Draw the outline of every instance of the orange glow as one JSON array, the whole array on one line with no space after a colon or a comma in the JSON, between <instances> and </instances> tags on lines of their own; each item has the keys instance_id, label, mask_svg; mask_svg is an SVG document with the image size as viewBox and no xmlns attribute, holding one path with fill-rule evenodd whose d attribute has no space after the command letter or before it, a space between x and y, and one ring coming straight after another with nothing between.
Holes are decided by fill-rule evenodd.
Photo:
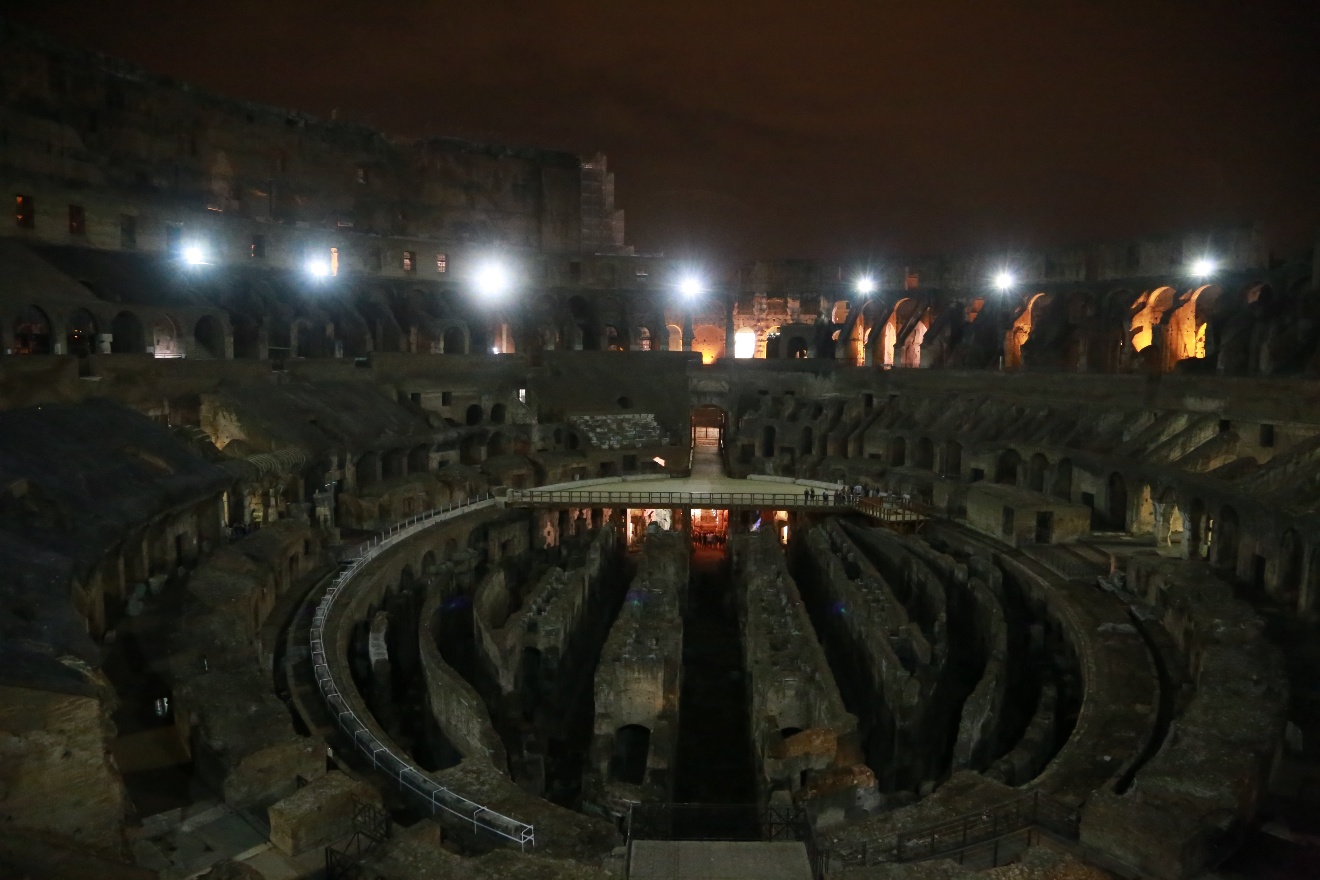
<instances>
[{"instance_id":1,"label":"orange glow","mask_svg":"<svg viewBox=\"0 0 1320 880\"><path fill-rule=\"evenodd\" d=\"M1154 328L1160 324L1164 314L1173 303L1175 293L1172 287L1162 287L1146 294L1137 301L1133 308L1140 307L1139 311L1134 315L1130 326L1132 343L1135 351L1141 352L1153 343L1155 334Z\"/></svg>"},{"instance_id":2,"label":"orange glow","mask_svg":"<svg viewBox=\"0 0 1320 880\"><path fill-rule=\"evenodd\" d=\"M1038 293L1033 295L1019 316L1015 319L1012 327L1005 336L1004 345L1004 369L1015 369L1020 367L1022 363L1021 349L1029 338L1033 325L1033 310L1036 304L1044 294Z\"/></svg>"}]
</instances>

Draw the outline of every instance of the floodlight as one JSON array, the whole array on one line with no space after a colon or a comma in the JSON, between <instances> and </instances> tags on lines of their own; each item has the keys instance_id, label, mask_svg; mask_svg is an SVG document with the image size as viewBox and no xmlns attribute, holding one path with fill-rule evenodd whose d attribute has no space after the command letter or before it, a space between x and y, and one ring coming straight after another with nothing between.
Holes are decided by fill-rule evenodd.
<instances>
[{"instance_id":1,"label":"floodlight","mask_svg":"<svg viewBox=\"0 0 1320 880\"><path fill-rule=\"evenodd\" d=\"M1199 278L1204 278L1210 276L1215 272L1217 267L1215 261L1208 257L1203 257L1194 261L1191 268L1192 275Z\"/></svg>"},{"instance_id":2,"label":"floodlight","mask_svg":"<svg viewBox=\"0 0 1320 880\"><path fill-rule=\"evenodd\" d=\"M875 291L877 286L875 280L870 276L860 276L855 283L855 290L861 295L865 296Z\"/></svg>"},{"instance_id":3,"label":"floodlight","mask_svg":"<svg viewBox=\"0 0 1320 880\"><path fill-rule=\"evenodd\" d=\"M680 282L679 289L682 295L688 299L692 299L699 295L703 289L703 285L700 279L694 275L685 276Z\"/></svg>"},{"instance_id":4,"label":"floodlight","mask_svg":"<svg viewBox=\"0 0 1320 880\"><path fill-rule=\"evenodd\" d=\"M478 269L474 277L476 290L484 296L495 297L503 295L511 286L511 278L508 269L501 263L492 260L482 264Z\"/></svg>"},{"instance_id":5,"label":"floodlight","mask_svg":"<svg viewBox=\"0 0 1320 880\"><path fill-rule=\"evenodd\" d=\"M315 257L308 260L305 265L306 272L315 278L326 278L330 273L330 269L329 265L325 260L318 257Z\"/></svg>"},{"instance_id":6,"label":"floodlight","mask_svg":"<svg viewBox=\"0 0 1320 880\"><path fill-rule=\"evenodd\" d=\"M1006 270L1002 270L994 276L993 282L996 289L1001 292L1007 291L1014 286L1015 279L1011 272Z\"/></svg>"},{"instance_id":7,"label":"floodlight","mask_svg":"<svg viewBox=\"0 0 1320 880\"><path fill-rule=\"evenodd\" d=\"M205 248L201 243L193 242L184 246L181 252L184 261L190 265L204 265L207 261L207 253Z\"/></svg>"}]
</instances>

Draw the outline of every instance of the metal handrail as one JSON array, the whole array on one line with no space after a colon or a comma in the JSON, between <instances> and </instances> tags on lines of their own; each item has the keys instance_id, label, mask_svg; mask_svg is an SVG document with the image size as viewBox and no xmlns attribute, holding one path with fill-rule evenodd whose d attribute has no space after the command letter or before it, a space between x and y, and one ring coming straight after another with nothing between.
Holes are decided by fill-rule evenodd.
<instances>
[{"instance_id":1,"label":"metal handrail","mask_svg":"<svg viewBox=\"0 0 1320 880\"><path fill-rule=\"evenodd\" d=\"M605 491L586 489L550 490L532 489L509 489L504 497L506 504L569 504L589 506L687 507L692 508L751 507L783 509L831 509L850 508L887 518L895 515L921 517L929 515L912 501L893 497L882 498L827 494L734 492Z\"/></svg>"},{"instance_id":2,"label":"metal handrail","mask_svg":"<svg viewBox=\"0 0 1320 880\"><path fill-rule=\"evenodd\" d=\"M315 610L309 640L314 673L320 692L356 750L369 758L373 768L387 774L401 790L413 792L429 805L432 816L442 811L470 823L475 831L484 831L518 844L522 850L535 845L534 827L496 812L442 786L406 757L396 753L391 744L377 738L347 700L328 662L324 642L325 623L338 597L366 565L391 546L429 526L498 504L492 493L481 497L425 512L396 524L376 535L365 545L363 552L335 577Z\"/></svg>"}]
</instances>

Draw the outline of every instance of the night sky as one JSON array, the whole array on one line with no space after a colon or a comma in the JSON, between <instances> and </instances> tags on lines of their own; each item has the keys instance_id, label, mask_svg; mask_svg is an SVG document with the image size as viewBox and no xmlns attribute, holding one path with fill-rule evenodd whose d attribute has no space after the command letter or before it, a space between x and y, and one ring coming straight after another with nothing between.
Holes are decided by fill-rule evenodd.
<instances>
[{"instance_id":1,"label":"night sky","mask_svg":"<svg viewBox=\"0 0 1320 880\"><path fill-rule=\"evenodd\" d=\"M566 2L562 0L479 0L457 3L272 0L115 0L43 0L0 4L6 14L64 39L236 97L356 120L401 135L446 135L608 154L631 243L641 251L716 260L794 256L862 260L949 250L1012 250L1261 220L1277 254L1307 249L1320 225L1320 25L1315 0L1034 0L814 2Z\"/></svg>"}]
</instances>

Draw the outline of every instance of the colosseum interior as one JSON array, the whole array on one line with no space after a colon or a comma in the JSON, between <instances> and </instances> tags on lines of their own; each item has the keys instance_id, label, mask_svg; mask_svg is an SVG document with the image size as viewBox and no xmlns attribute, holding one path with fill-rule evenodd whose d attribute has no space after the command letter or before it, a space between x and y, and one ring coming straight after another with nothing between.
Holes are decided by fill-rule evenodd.
<instances>
[{"instance_id":1,"label":"colosseum interior","mask_svg":"<svg viewBox=\"0 0 1320 880\"><path fill-rule=\"evenodd\" d=\"M996 254L948 254L881 271L864 292L840 266L806 259L751 262L685 303L678 262L629 249L605 158L440 139L417 141L205 92L0 21L0 171L16 213L0 230L0 875L38 878L730 878L1263 877L1282 846L1297 864L1320 865L1320 695L1312 688L1320 585L1320 253L1271 258L1258 227L1219 228L1022 255L1009 290L991 286Z\"/></svg>"}]
</instances>

